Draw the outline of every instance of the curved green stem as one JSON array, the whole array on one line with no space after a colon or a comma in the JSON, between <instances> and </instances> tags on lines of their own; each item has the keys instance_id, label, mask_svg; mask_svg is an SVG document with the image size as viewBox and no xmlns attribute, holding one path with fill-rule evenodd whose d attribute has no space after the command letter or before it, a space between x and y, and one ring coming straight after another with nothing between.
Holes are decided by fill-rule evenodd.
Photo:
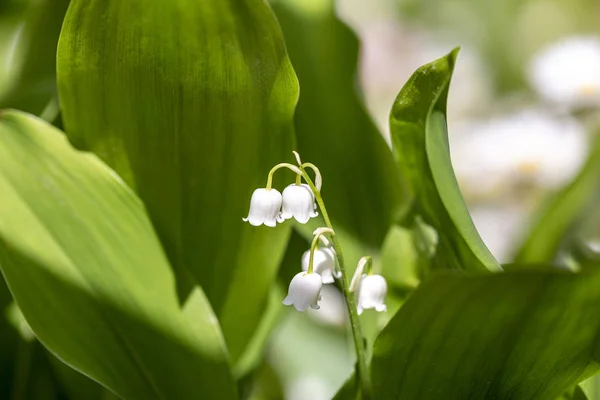
<instances>
[{"instance_id":1,"label":"curved green stem","mask_svg":"<svg viewBox=\"0 0 600 400\"><path fill-rule=\"evenodd\" d=\"M291 164L287 163L282 163L275 165L270 171L268 175L266 186L266 190L270 190L272 187L272 182L273 176L276 171L281 168L287 168L291 170L298 175L302 175L302 171L297 167Z\"/></svg>"},{"instance_id":2,"label":"curved green stem","mask_svg":"<svg viewBox=\"0 0 600 400\"><path fill-rule=\"evenodd\" d=\"M311 246L309 256L309 263L307 273L312 274L313 273L314 253L318 245L319 240L321 236L327 233L333 236L335 234L332 228L320 228L315 232L313 240Z\"/></svg>"},{"instance_id":3,"label":"curved green stem","mask_svg":"<svg viewBox=\"0 0 600 400\"><path fill-rule=\"evenodd\" d=\"M355 298L353 293L349 291L347 277L342 250L337 235L331 235L341 273L343 293L348 311L356 353L357 359L357 363L356 372L360 383L363 400L368 400L372 399L371 383L368 369L366 352L364 347L362 331L359 320ZM302 176L312 190L324 220L327 227L333 230L333 227L329 218L328 213L319 190L317 188L302 165L301 170Z\"/></svg>"}]
</instances>

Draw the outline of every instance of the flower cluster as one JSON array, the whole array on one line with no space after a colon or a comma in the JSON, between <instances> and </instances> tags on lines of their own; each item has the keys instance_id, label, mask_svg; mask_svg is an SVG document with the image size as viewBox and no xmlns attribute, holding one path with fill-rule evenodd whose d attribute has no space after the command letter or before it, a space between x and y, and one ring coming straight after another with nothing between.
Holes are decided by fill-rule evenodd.
<instances>
[{"instance_id":1,"label":"flower cluster","mask_svg":"<svg viewBox=\"0 0 600 400\"><path fill-rule=\"evenodd\" d=\"M302 271L296 274L290 282L287 295L283 301L283 305L292 305L299 311L304 311L309 307L316 310L320 308L321 290L324 284L331 284L343 276L342 269L338 270L336 261L338 257L335 248L326 236L334 237L335 233L329 224L327 214L320 196L322 181L319 169L311 163L302 163L298 154L294 151L298 166L285 163L278 164L269 171L266 187L256 189L252 194L248 216L242 220L254 226L266 225L272 228L288 219L294 218L300 223L304 224L318 215L316 211L318 201L329 227L322 227L315 230L311 248L302 255ZM357 291L358 314L365 309L374 309L380 312L387 310L384 302L387 291L386 280L380 275L372 274L370 257L364 257L357 266L358 279L356 273L349 291ZM286 168L296 173L296 182L286 187L282 194L272 187L273 173L280 168ZM311 168L315 173L315 183L306 175L305 167ZM368 264L368 272L363 277L362 270ZM310 184L302 183L303 178Z\"/></svg>"},{"instance_id":2,"label":"flower cluster","mask_svg":"<svg viewBox=\"0 0 600 400\"><path fill-rule=\"evenodd\" d=\"M318 216L317 207L315 200L315 194L307 183L301 183L303 167L307 166L313 169L316 175L315 180L317 190L320 190L322 182L319 169L310 163L302 164L298 154L294 152L298 161L298 167L291 164L285 163L278 164L272 168L268 175L266 187L257 189L253 192L248 217L242 219L254 226L259 226L263 224L270 227L275 227L277 222L282 223L288 219L295 218L300 224L305 224L312 218ZM287 168L297 174L296 182L287 186L282 193L272 187L272 181L274 173L281 168Z\"/></svg>"}]
</instances>

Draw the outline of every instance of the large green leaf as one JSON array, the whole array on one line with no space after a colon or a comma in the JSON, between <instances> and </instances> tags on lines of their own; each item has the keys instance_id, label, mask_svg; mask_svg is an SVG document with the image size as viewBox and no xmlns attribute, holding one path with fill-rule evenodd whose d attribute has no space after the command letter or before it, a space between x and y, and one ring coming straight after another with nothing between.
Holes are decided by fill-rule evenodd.
<instances>
[{"instance_id":1,"label":"large green leaf","mask_svg":"<svg viewBox=\"0 0 600 400\"><path fill-rule=\"evenodd\" d=\"M411 216L420 216L425 223L437 230L439 242L432 260L433 265L440 268L499 271L500 267L481 239L473 224L461 194L451 165L446 124L446 103L449 86L458 51L457 49L448 55L421 67L414 73L400 92L395 101L390 114L390 129L396 160L407 182L408 187L415 200L413 206Z\"/></svg>"},{"instance_id":2,"label":"large green leaf","mask_svg":"<svg viewBox=\"0 0 600 400\"><path fill-rule=\"evenodd\" d=\"M13 111L5 111L0 114L0 187L3 193L0 208L0 267L17 304L37 337L48 349L67 364L93 378L126 399L207 398L234 398L232 379L220 330L206 298L197 286L184 305L179 302L173 274L140 201L116 174L94 156L74 150L60 131L29 115Z\"/></svg>"},{"instance_id":3,"label":"large green leaf","mask_svg":"<svg viewBox=\"0 0 600 400\"><path fill-rule=\"evenodd\" d=\"M574 238L578 230L600 203L600 135L597 136L589 157L577 178L570 184L553 196L539 213L538 219L531 228L523 245L515 258L522 262L550 262L554 260L561 248Z\"/></svg>"},{"instance_id":4,"label":"large green leaf","mask_svg":"<svg viewBox=\"0 0 600 400\"><path fill-rule=\"evenodd\" d=\"M297 81L286 53L284 43L276 20L263 0L72 0L59 41L58 67L59 91L65 128L71 140L78 146L92 151L118 172L141 197L179 278L190 272L203 287L221 323L232 359L237 359L243 351L259 321L289 235L289 223L275 229L251 227L240 220L247 215L252 189L264 186L269 169L275 164L293 156L293 111L298 95Z\"/></svg>"},{"instance_id":5,"label":"large green leaf","mask_svg":"<svg viewBox=\"0 0 600 400\"><path fill-rule=\"evenodd\" d=\"M381 333L375 344L372 365L372 377L376 399L513 399L542 400L553 399L600 368L600 273L580 274L533 272L516 272L501 274L467 276L442 274L422 284Z\"/></svg>"},{"instance_id":6,"label":"large green leaf","mask_svg":"<svg viewBox=\"0 0 600 400\"><path fill-rule=\"evenodd\" d=\"M405 191L398 169L395 165L390 149L368 115L356 92L356 74L359 43L355 35L335 16L333 1L277 0L273 7L282 26L291 60L298 75L301 87L300 97L295 117L296 134L299 152L305 160L312 162L320 168L324 178L323 195L334 224L373 248L379 248L391 223L398 214Z\"/></svg>"},{"instance_id":7,"label":"large green leaf","mask_svg":"<svg viewBox=\"0 0 600 400\"><path fill-rule=\"evenodd\" d=\"M56 92L56 48L60 30L69 0L9 0L0 5L0 64L0 108L12 107L38 114L42 112Z\"/></svg>"}]
</instances>

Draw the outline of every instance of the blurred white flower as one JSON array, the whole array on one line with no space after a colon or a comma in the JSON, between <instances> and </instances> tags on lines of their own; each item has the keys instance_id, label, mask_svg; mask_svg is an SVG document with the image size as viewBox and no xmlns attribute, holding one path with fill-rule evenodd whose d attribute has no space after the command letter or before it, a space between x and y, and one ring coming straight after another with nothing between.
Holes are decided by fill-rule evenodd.
<instances>
[{"instance_id":1,"label":"blurred white flower","mask_svg":"<svg viewBox=\"0 0 600 400\"><path fill-rule=\"evenodd\" d=\"M385 298L387 294L387 283L384 277L377 274L371 275L363 275L358 286L357 293L357 304L358 314L361 315L364 309L374 309L379 312L383 312L387 310L385 303Z\"/></svg>"},{"instance_id":2,"label":"blurred white flower","mask_svg":"<svg viewBox=\"0 0 600 400\"><path fill-rule=\"evenodd\" d=\"M322 299L319 304L320 308L318 311L310 309L307 311L310 318L322 324L337 327L344 327L347 325L348 317L346 310L346 305L345 300L341 292L333 285L323 285L321 292Z\"/></svg>"},{"instance_id":3,"label":"blurred white flower","mask_svg":"<svg viewBox=\"0 0 600 400\"><path fill-rule=\"evenodd\" d=\"M593 37L575 37L567 38L543 48L535 55L530 64L528 73L531 84L536 91L547 100L569 107L585 107L600 106L600 37Z\"/></svg>"},{"instance_id":4,"label":"blurred white flower","mask_svg":"<svg viewBox=\"0 0 600 400\"><path fill-rule=\"evenodd\" d=\"M283 199L282 212L280 218L280 222L293 217L300 223L304 224L308 222L309 219L317 216L315 198L313 192L307 184L291 184L285 188L282 195Z\"/></svg>"},{"instance_id":5,"label":"blurred white flower","mask_svg":"<svg viewBox=\"0 0 600 400\"><path fill-rule=\"evenodd\" d=\"M518 202L507 202L505 201L500 204L482 204L469 207L469 211L474 224L483 241L497 260L501 263L507 263L513 261L512 257L516 247L522 239L522 235L528 219L528 209Z\"/></svg>"},{"instance_id":6,"label":"blurred white flower","mask_svg":"<svg viewBox=\"0 0 600 400\"><path fill-rule=\"evenodd\" d=\"M318 302L321 298L320 294L322 286L321 276L315 273L309 274L306 272L300 272L293 277L288 289L288 294L282 303L285 305L293 305L297 310L302 312L306 310L309 306L314 309L320 309Z\"/></svg>"},{"instance_id":7,"label":"blurred white flower","mask_svg":"<svg viewBox=\"0 0 600 400\"><path fill-rule=\"evenodd\" d=\"M458 127L450 138L451 152L454 169L463 189L469 195L497 195L501 193L509 193L513 187L524 184L545 188L554 188L559 187L571 180L580 168L587 155L587 137L583 127L575 120L569 117L559 117L553 114L539 110L527 110L508 115L494 117L486 121L474 121Z\"/></svg>"},{"instance_id":8,"label":"blurred white flower","mask_svg":"<svg viewBox=\"0 0 600 400\"><path fill-rule=\"evenodd\" d=\"M321 276L323 284L329 284L334 282L334 277L338 277L338 275L335 271L335 254L334 250L328 247L324 247L315 249L313 261L313 271ZM302 269L304 272L308 270L310 255L310 250L308 250L302 254Z\"/></svg>"},{"instance_id":9,"label":"blurred white flower","mask_svg":"<svg viewBox=\"0 0 600 400\"><path fill-rule=\"evenodd\" d=\"M293 380L290 384L286 386L285 395L286 400L304 400L308 399L315 400L326 400L331 399L333 394L330 389L327 381L323 377L316 375L311 375L307 376L302 376Z\"/></svg>"},{"instance_id":10,"label":"blurred white flower","mask_svg":"<svg viewBox=\"0 0 600 400\"><path fill-rule=\"evenodd\" d=\"M598 254L599 256L600 254L600 239L596 239L594 240L589 240L587 243L588 248L593 252Z\"/></svg>"},{"instance_id":11,"label":"blurred white flower","mask_svg":"<svg viewBox=\"0 0 600 400\"><path fill-rule=\"evenodd\" d=\"M249 223L254 226L259 226L263 224L270 227L275 227L278 216L279 216L282 203L282 196L280 192L275 189L271 189L259 188L254 191L252 195L249 213L247 218L243 218L242 220Z\"/></svg>"}]
</instances>

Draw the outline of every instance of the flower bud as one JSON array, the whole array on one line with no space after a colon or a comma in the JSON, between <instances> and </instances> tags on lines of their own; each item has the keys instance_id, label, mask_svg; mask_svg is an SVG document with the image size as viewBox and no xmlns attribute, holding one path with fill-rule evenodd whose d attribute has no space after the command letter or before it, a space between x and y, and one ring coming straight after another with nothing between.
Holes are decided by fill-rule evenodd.
<instances>
[{"instance_id":1,"label":"flower bud","mask_svg":"<svg viewBox=\"0 0 600 400\"><path fill-rule=\"evenodd\" d=\"M360 316L364 309L374 309L379 312L383 312L387 310L387 308L384 302L387 292L387 284L385 278L380 275L374 274L372 275L364 275L362 276L358 289L357 309Z\"/></svg>"}]
</instances>

